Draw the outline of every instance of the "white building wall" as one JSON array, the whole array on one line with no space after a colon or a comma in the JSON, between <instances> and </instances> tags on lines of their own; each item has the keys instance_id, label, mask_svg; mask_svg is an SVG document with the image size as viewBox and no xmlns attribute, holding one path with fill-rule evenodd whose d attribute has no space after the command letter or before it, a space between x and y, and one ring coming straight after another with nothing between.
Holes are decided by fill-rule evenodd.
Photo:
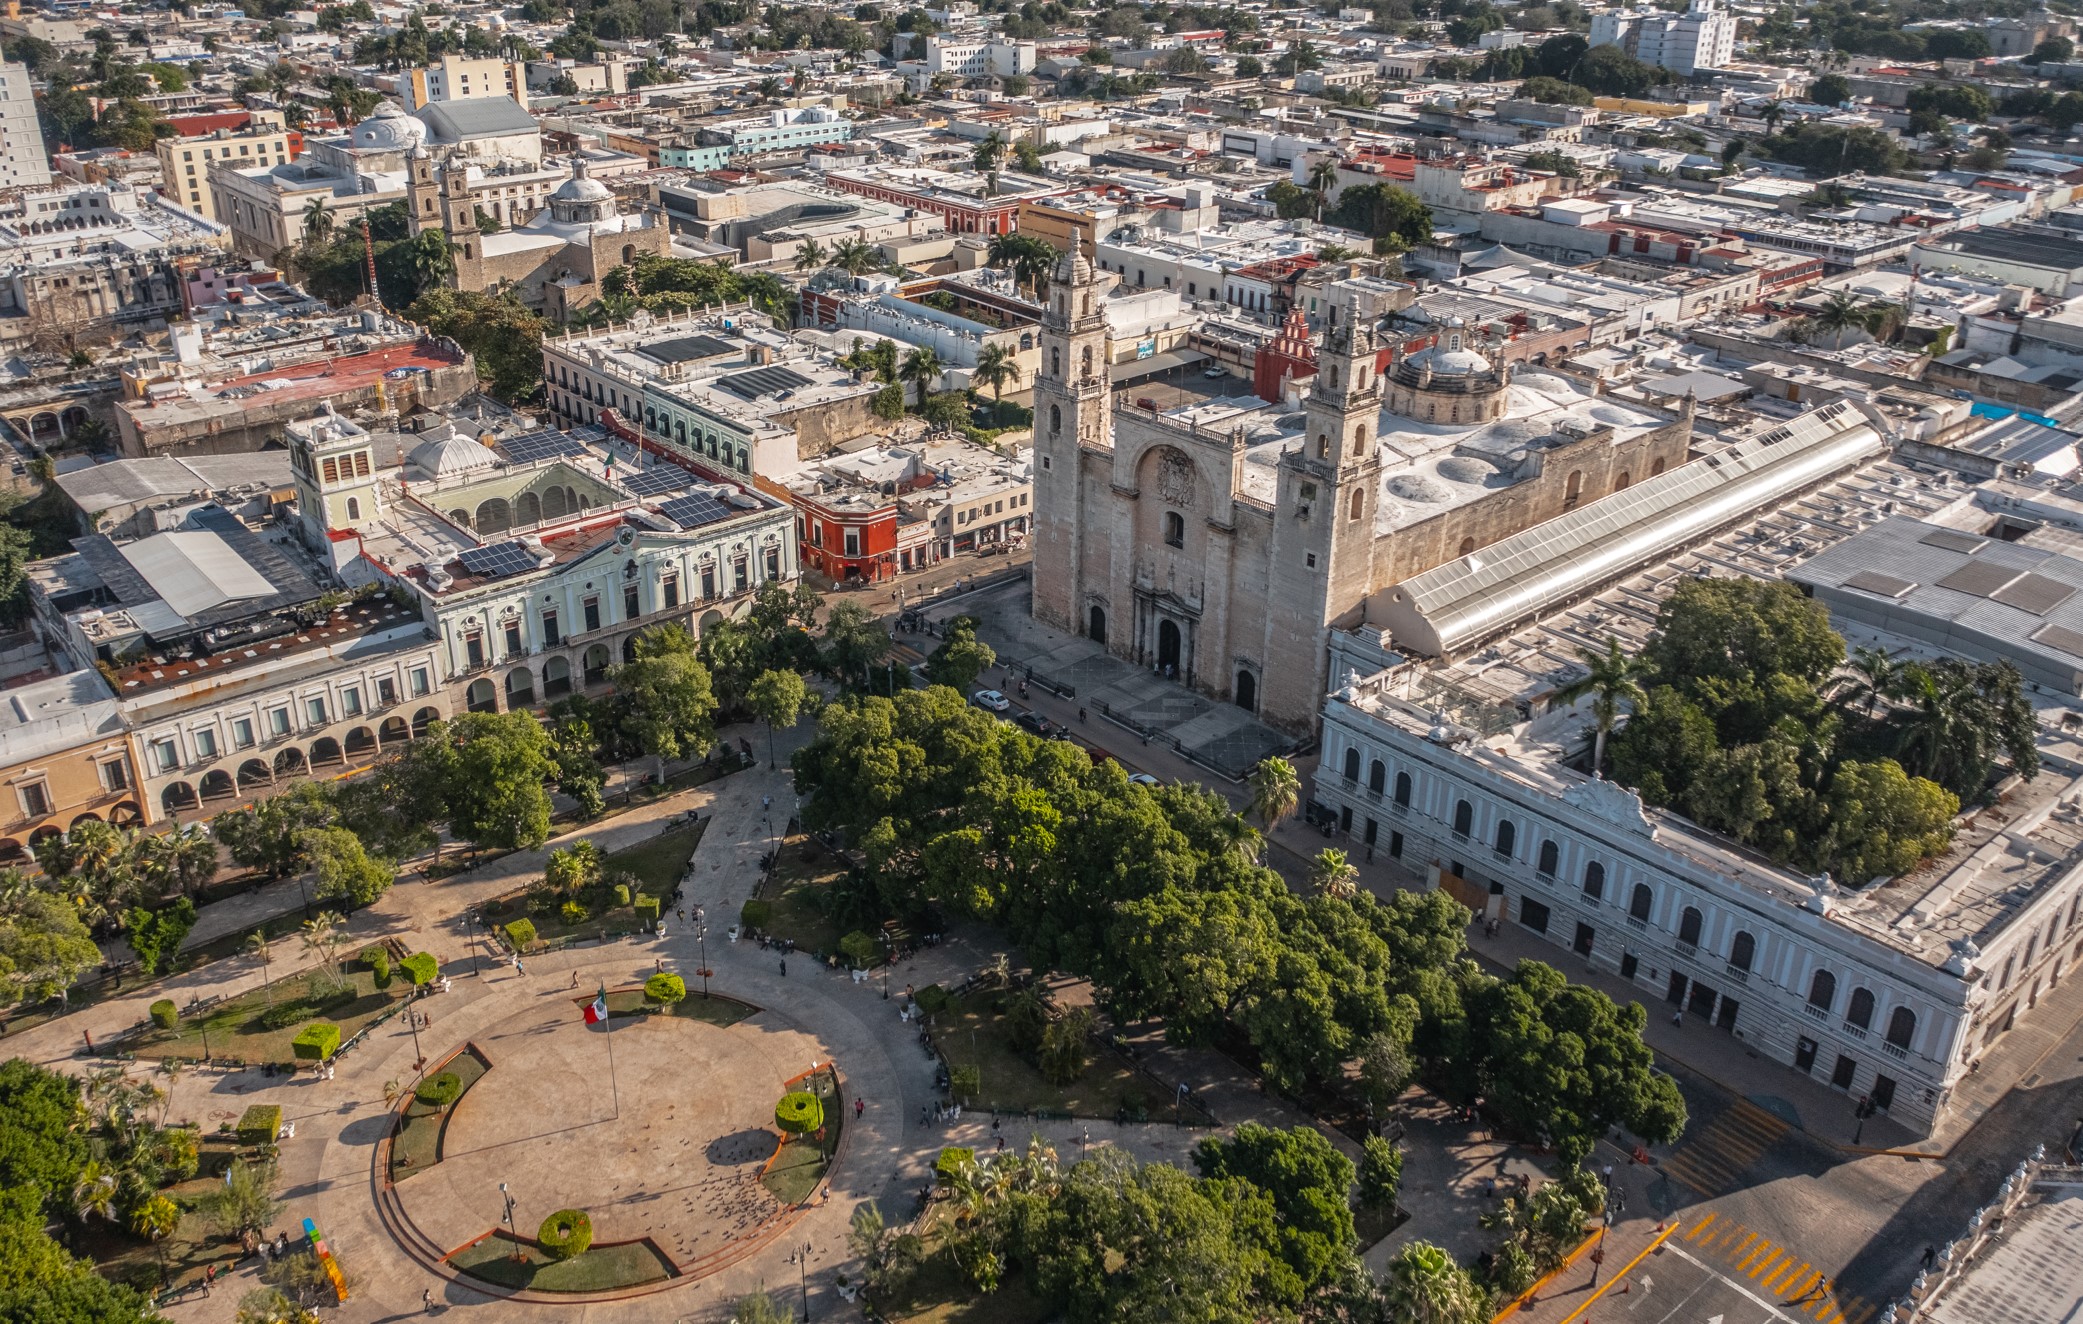
<instances>
[{"instance_id":1,"label":"white building wall","mask_svg":"<svg viewBox=\"0 0 2083 1324\"><path fill-rule=\"evenodd\" d=\"M0 188L36 187L51 184L52 177L39 123L29 72L24 64L0 61Z\"/></svg>"}]
</instances>

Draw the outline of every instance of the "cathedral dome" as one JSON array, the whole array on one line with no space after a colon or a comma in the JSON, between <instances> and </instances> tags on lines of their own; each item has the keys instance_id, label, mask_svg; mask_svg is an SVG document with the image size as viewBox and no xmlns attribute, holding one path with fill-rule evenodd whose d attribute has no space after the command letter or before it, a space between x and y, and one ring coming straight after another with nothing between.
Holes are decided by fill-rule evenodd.
<instances>
[{"instance_id":1,"label":"cathedral dome","mask_svg":"<svg viewBox=\"0 0 2083 1324\"><path fill-rule=\"evenodd\" d=\"M1065 253L1056 263L1053 278L1057 283L1080 284L1089 283L1092 277L1091 264L1079 248L1074 245L1073 249Z\"/></svg>"},{"instance_id":2,"label":"cathedral dome","mask_svg":"<svg viewBox=\"0 0 2083 1324\"><path fill-rule=\"evenodd\" d=\"M571 203L604 201L612 197L612 192L607 186L589 177L576 176L562 183L551 195L551 201Z\"/></svg>"},{"instance_id":3,"label":"cathedral dome","mask_svg":"<svg viewBox=\"0 0 2083 1324\"><path fill-rule=\"evenodd\" d=\"M407 150L423 143L427 127L419 120L409 115L395 103L386 101L373 113L354 127L351 134L352 146L358 149L379 150Z\"/></svg>"},{"instance_id":4,"label":"cathedral dome","mask_svg":"<svg viewBox=\"0 0 2083 1324\"><path fill-rule=\"evenodd\" d=\"M1474 376L1491 372L1492 364L1486 357L1471 349L1450 349L1436 346L1413 356L1414 363L1428 365L1436 376Z\"/></svg>"}]
</instances>

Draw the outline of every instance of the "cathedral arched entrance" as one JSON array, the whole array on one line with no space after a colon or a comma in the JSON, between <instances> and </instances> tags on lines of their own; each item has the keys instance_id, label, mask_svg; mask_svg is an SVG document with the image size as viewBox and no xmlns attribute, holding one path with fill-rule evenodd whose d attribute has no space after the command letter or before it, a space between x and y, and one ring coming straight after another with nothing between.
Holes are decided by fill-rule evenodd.
<instances>
[{"instance_id":1,"label":"cathedral arched entrance","mask_svg":"<svg viewBox=\"0 0 2083 1324\"><path fill-rule=\"evenodd\" d=\"M1257 711L1256 677L1250 670L1241 669L1237 672L1234 689L1234 702L1241 708L1253 712Z\"/></svg>"},{"instance_id":2,"label":"cathedral arched entrance","mask_svg":"<svg viewBox=\"0 0 2083 1324\"><path fill-rule=\"evenodd\" d=\"M1098 605L1092 605L1089 610L1088 629L1088 638L1104 647L1107 642L1107 619L1105 609Z\"/></svg>"},{"instance_id":3,"label":"cathedral arched entrance","mask_svg":"<svg viewBox=\"0 0 2083 1324\"><path fill-rule=\"evenodd\" d=\"M1176 623L1168 619L1160 620L1157 637L1157 665L1168 677L1178 675L1183 669L1181 665L1183 644L1182 632Z\"/></svg>"}]
</instances>

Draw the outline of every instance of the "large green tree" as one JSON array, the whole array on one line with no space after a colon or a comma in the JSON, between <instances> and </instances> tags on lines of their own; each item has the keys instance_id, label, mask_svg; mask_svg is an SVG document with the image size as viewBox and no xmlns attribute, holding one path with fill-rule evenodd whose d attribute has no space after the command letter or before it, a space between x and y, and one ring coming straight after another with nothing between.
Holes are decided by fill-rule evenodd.
<instances>
[{"instance_id":1,"label":"large green tree","mask_svg":"<svg viewBox=\"0 0 2083 1324\"><path fill-rule=\"evenodd\" d=\"M656 758L661 781L666 760L690 757L706 749L714 738L716 705L709 671L696 657L692 640L680 626L658 626L638 635L635 659L612 673L618 697L624 701L623 725L642 751Z\"/></svg>"},{"instance_id":2,"label":"large green tree","mask_svg":"<svg viewBox=\"0 0 2083 1324\"><path fill-rule=\"evenodd\" d=\"M1304 1298L1334 1281L1357 1247L1349 1192L1355 1177L1354 1165L1315 1128L1307 1125L1280 1131L1249 1122L1238 1127L1230 1140L1203 1139L1192 1156L1197 1170L1205 1178L1239 1178L1270 1195L1276 1215L1278 1253L1295 1277L1289 1291Z\"/></svg>"},{"instance_id":3,"label":"large green tree","mask_svg":"<svg viewBox=\"0 0 2083 1324\"><path fill-rule=\"evenodd\" d=\"M555 770L547 734L533 715L524 713L466 713L451 723L433 723L426 738L452 741L454 781L449 790L450 828L456 837L487 849L533 849L548 838L552 807L544 784Z\"/></svg>"},{"instance_id":4,"label":"large green tree","mask_svg":"<svg viewBox=\"0 0 2083 1324\"><path fill-rule=\"evenodd\" d=\"M541 389L543 318L524 307L513 292L491 293L436 288L421 294L406 314L436 334L451 337L473 356L479 376L495 397L510 404L531 400Z\"/></svg>"}]
</instances>

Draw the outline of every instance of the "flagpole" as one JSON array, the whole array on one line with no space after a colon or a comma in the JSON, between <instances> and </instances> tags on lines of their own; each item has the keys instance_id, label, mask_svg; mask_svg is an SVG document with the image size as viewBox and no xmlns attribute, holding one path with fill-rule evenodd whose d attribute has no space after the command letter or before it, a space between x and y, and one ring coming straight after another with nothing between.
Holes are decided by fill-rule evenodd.
<instances>
[{"instance_id":1,"label":"flagpole","mask_svg":"<svg viewBox=\"0 0 2083 1324\"><path fill-rule=\"evenodd\" d=\"M602 1019L603 1029L607 1042L611 1081L611 1097L613 1101L613 1119L619 1119L619 1091L615 1072L612 1043L611 1015L604 1014ZM601 1001L604 1013L606 1012L604 983L601 987Z\"/></svg>"}]
</instances>

